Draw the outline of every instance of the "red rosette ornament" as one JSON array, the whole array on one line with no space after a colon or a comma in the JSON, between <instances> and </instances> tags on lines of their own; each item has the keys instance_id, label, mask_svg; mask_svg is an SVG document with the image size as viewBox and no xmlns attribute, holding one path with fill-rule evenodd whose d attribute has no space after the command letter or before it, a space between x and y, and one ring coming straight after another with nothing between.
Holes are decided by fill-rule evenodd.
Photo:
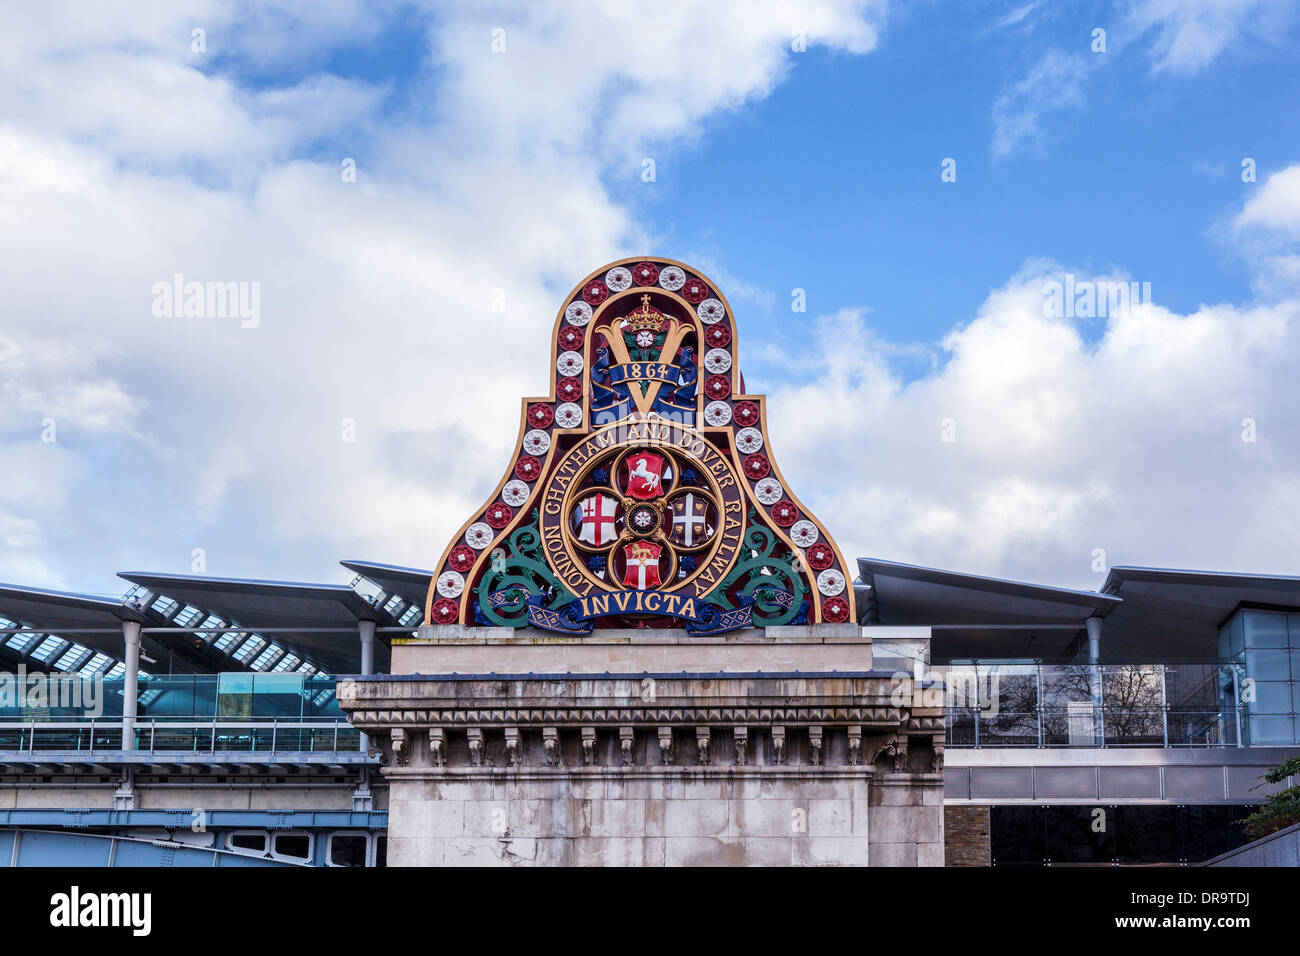
<instances>
[{"instance_id":1,"label":"red rosette ornament","mask_svg":"<svg viewBox=\"0 0 1300 956\"><path fill-rule=\"evenodd\" d=\"M824 542L818 542L806 550L806 559L809 566L816 571L821 571L831 566L835 560L835 556L831 547Z\"/></svg>"},{"instance_id":2,"label":"red rosette ornament","mask_svg":"<svg viewBox=\"0 0 1300 956\"><path fill-rule=\"evenodd\" d=\"M487 524L494 529L499 530L505 527L513 517L513 510L503 502L498 501L488 508L484 518Z\"/></svg>"},{"instance_id":3,"label":"red rosette ornament","mask_svg":"<svg viewBox=\"0 0 1300 956\"><path fill-rule=\"evenodd\" d=\"M434 602L431 608L431 623L443 625L457 623L459 616L459 606L456 601L445 598L441 598Z\"/></svg>"},{"instance_id":4,"label":"red rosette ornament","mask_svg":"<svg viewBox=\"0 0 1300 956\"><path fill-rule=\"evenodd\" d=\"M727 398L731 392L731 386L729 376L718 374L709 376L705 384L705 394L712 400L721 400Z\"/></svg>"},{"instance_id":5,"label":"red rosette ornament","mask_svg":"<svg viewBox=\"0 0 1300 956\"><path fill-rule=\"evenodd\" d=\"M685 282L680 292L681 296L692 305L697 305L709 296L710 292L708 286L698 278L690 277Z\"/></svg>"},{"instance_id":6,"label":"red rosette ornament","mask_svg":"<svg viewBox=\"0 0 1300 956\"><path fill-rule=\"evenodd\" d=\"M743 465L745 474L752 480L758 480L767 476L770 471L770 464L768 458L759 452L745 457Z\"/></svg>"},{"instance_id":7,"label":"red rosette ornament","mask_svg":"<svg viewBox=\"0 0 1300 956\"><path fill-rule=\"evenodd\" d=\"M631 268L631 271L634 283L639 286L651 286L656 284L659 274L659 268L654 263L648 262L642 262Z\"/></svg>"},{"instance_id":8,"label":"red rosette ornament","mask_svg":"<svg viewBox=\"0 0 1300 956\"><path fill-rule=\"evenodd\" d=\"M756 424L759 419L759 410L756 403L748 401L741 401L736 404L733 409L733 420L742 427L750 427Z\"/></svg>"},{"instance_id":9,"label":"red rosette ornament","mask_svg":"<svg viewBox=\"0 0 1300 956\"><path fill-rule=\"evenodd\" d=\"M772 508L772 519L780 527L787 528L794 524L799 518L800 514L796 506L787 499L780 499Z\"/></svg>"},{"instance_id":10,"label":"red rosette ornament","mask_svg":"<svg viewBox=\"0 0 1300 956\"><path fill-rule=\"evenodd\" d=\"M545 404L532 404L528 410L527 417L531 427L543 429L547 428L554 422L554 412L552 406Z\"/></svg>"},{"instance_id":11,"label":"red rosette ornament","mask_svg":"<svg viewBox=\"0 0 1300 956\"><path fill-rule=\"evenodd\" d=\"M448 556L447 564L451 569L463 574L467 573L472 567L476 558L476 553L470 548L464 545L457 545Z\"/></svg>"},{"instance_id":12,"label":"red rosette ornament","mask_svg":"<svg viewBox=\"0 0 1300 956\"><path fill-rule=\"evenodd\" d=\"M731 343L731 330L725 323L717 323L707 326L703 334L706 345L710 348L724 348Z\"/></svg>"},{"instance_id":13,"label":"red rosette ornament","mask_svg":"<svg viewBox=\"0 0 1300 956\"><path fill-rule=\"evenodd\" d=\"M593 307L599 305L605 301L610 295L609 290L602 280L592 280L585 285L581 293L583 300Z\"/></svg>"},{"instance_id":14,"label":"red rosette ornament","mask_svg":"<svg viewBox=\"0 0 1300 956\"><path fill-rule=\"evenodd\" d=\"M565 351L578 351L582 349L584 340L584 332L582 328L571 325L564 325L558 335L558 341L561 349Z\"/></svg>"},{"instance_id":15,"label":"red rosette ornament","mask_svg":"<svg viewBox=\"0 0 1300 956\"><path fill-rule=\"evenodd\" d=\"M540 475L541 467L541 463L539 459L530 455L523 455L518 460L515 467L515 474L517 478L526 482L532 482Z\"/></svg>"},{"instance_id":16,"label":"red rosette ornament","mask_svg":"<svg viewBox=\"0 0 1300 956\"><path fill-rule=\"evenodd\" d=\"M837 596L826 599L822 605L822 618L829 623L843 623L847 621L849 616L849 605L845 599Z\"/></svg>"},{"instance_id":17,"label":"red rosette ornament","mask_svg":"<svg viewBox=\"0 0 1300 956\"><path fill-rule=\"evenodd\" d=\"M581 380L575 377L565 377L560 379L557 384L557 398L562 401L569 402L576 402L581 400L582 396L582 385Z\"/></svg>"}]
</instances>

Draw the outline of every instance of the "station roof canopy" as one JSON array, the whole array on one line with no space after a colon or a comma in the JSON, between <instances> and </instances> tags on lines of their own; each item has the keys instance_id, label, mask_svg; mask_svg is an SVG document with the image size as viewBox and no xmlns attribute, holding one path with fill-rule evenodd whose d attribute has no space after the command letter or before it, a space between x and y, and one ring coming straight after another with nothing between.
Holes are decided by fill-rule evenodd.
<instances>
[{"instance_id":1,"label":"station roof canopy","mask_svg":"<svg viewBox=\"0 0 1300 956\"><path fill-rule=\"evenodd\" d=\"M423 607L425 603L433 575L431 571L379 563L353 560L339 562L345 567L366 578L389 594L395 594L412 604Z\"/></svg>"},{"instance_id":2,"label":"station roof canopy","mask_svg":"<svg viewBox=\"0 0 1300 956\"><path fill-rule=\"evenodd\" d=\"M267 641L284 648L299 658L328 673L357 673L360 668L360 643L356 632L358 621L372 621L381 626L394 626L399 623L389 612L368 602L348 586L245 579L216 578L205 575L185 575L120 571L119 576L150 591L207 613L194 619L191 626L201 626L206 615L215 615L229 624L263 634ZM387 667L387 642L382 634L376 639L375 662L377 668ZM340 629L332 633L321 629Z\"/></svg>"},{"instance_id":3,"label":"station roof canopy","mask_svg":"<svg viewBox=\"0 0 1300 956\"><path fill-rule=\"evenodd\" d=\"M1216 660L1218 627L1240 606L1300 609L1300 577L1120 566L1113 568L1099 591L1083 591L986 577L860 557L861 582L854 586L865 624L931 626L935 659L1052 658L1072 657L1081 649L1086 618L1100 617L1102 661L1139 661Z\"/></svg>"},{"instance_id":4,"label":"station roof canopy","mask_svg":"<svg viewBox=\"0 0 1300 956\"><path fill-rule=\"evenodd\" d=\"M1114 595L1005 580L868 558L857 559L872 623L891 625L981 625L1032 624L1081 626L1087 616L1106 616L1123 601Z\"/></svg>"},{"instance_id":5,"label":"station roof canopy","mask_svg":"<svg viewBox=\"0 0 1300 956\"><path fill-rule=\"evenodd\" d=\"M1075 656L1087 617L1106 617L1124 602L1118 597L1094 592L1027 583L868 558L858 558L861 583L855 586L860 611L866 624L931 626L933 637L932 653L935 659L993 658L1058 658Z\"/></svg>"},{"instance_id":6,"label":"station roof canopy","mask_svg":"<svg viewBox=\"0 0 1300 956\"><path fill-rule=\"evenodd\" d=\"M1240 605L1294 609L1300 607L1300 577L1120 566L1112 568L1101 590L1105 593L1121 599L1123 603L1108 617L1103 628L1103 647L1108 655L1133 656L1155 646L1161 649L1163 656L1205 657L1214 658L1217 654L1217 637L1220 626Z\"/></svg>"},{"instance_id":7,"label":"station roof canopy","mask_svg":"<svg viewBox=\"0 0 1300 956\"><path fill-rule=\"evenodd\" d=\"M40 637L26 637L8 634L0 635L0 658L11 664L22 662L44 644L47 650L57 650L34 660L51 665L78 646L119 661L124 652L121 626L123 621L145 622L146 618L140 611L123 605L120 600L79 593L48 590L10 584L0 584L0 616ZM57 643L47 642L45 634L63 638ZM102 629L102 633L84 633L85 629ZM82 664L89 660L88 654L80 654ZM64 631L70 632L65 637L58 633Z\"/></svg>"}]
</instances>

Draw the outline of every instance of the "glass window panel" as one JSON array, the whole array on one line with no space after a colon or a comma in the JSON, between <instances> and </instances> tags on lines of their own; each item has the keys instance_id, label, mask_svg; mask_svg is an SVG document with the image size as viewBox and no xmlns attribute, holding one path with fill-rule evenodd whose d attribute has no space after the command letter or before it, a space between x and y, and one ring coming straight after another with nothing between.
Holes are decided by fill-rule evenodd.
<instances>
[{"instance_id":1,"label":"glass window panel","mask_svg":"<svg viewBox=\"0 0 1300 956\"><path fill-rule=\"evenodd\" d=\"M1072 702L1087 702L1091 700L1091 669L1085 665L1044 665L1042 669L1043 691L1043 706L1064 709L1066 704Z\"/></svg>"},{"instance_id":2,"label":"glass window panel","mask_svg":"<svg viewBox=\"0 0 1300 956\"><path fill-rule=\"evenodd\" d=\"M329 862L336 866L365 867L368 837L364 834L342 834L336 833L329 836Z\"/></svg>"},{"instance_id":3,"label":"glass window panel","mask_svg":"<svg viewBox=\"0 0 1300 956\"><path fill-rule=\"evenodd\" d=\"M1183 806L1178 808L1180 834L1183 846L1181 859L1191 862L1201 862L1240 846L1248 841L1241 829L1240 820L1251 812L1254 807L1224 806Z\"/></svg>"},{"instance_id":4,"label":"glass window panel","mask_svg":"<svg viewBox=\"0 0 1300 956\"><path fill-rule=\"evenodd\" d=\"M1244 646L1244 621L1242 613L1237 613L1229 623L1229 635L1230 645L1229 647L1231 655L1234 659L1240 655Z\"/></svg>"},{"instance_id":5,"label":"glass window panel","mask_svg":"<svg viewBox=\"0 0 1300 956\"><path fill-rule=\"evenodd\" d=\"M274 853L279 856L306 859L310 856L310 837L306 834L277 834L274 839Z\"/></svg>"},{"instance_id":6,"label":"glass window panel","mask_svg":"<svg viewBox=\"0 0 1300 956\"><path fill-rule=\"evenodd\" d=\"M209 718L217 715L217 701L220 676L213 674L211 675L196 675L194 693L194 716L202 718Z\"/></svg>"},{"instance_id":7,"label":"glass window panel","mask_svg":"<svg viewBox=\"0 0 1300 956\"><path fill-rule=\"evenodd\" d=\"M1286 648L1248 649L1245 654L1245 671L1247 676L1258 681L1271 681L1286 680L1290 677L1289 652Z\"/></svg>"},{"instance_id":8,"label":"glass window panel","mask_svg":"<svg viewBox=\"0 0 1300 956\"><path fill-rule=\"evenodd\" d=\"M255 676L254 683L254 713L258 716L301 716L303 707L303 679L300 675L288 674L262 673Z\"/></svg>"},{"instance_id":9,"label":"glass window panel","mask_svg":"<svg viewBox=\"0 0 1300 956\"><path fill-rule=\"evenodd\" d=\"M1243 612L1245 617L1245 644L1246 648L1271 647L1284 647L1288 644L1286 614L1252 610Z\"/></svg>"},{"instance_id":10,"label":"glass window panel","mask_svg":"<svg viewBox=\"0 0 1300 956\"><path fill-rule=\"evenodd\" d=\"M1113 807L1069 806L1050 806L1045 808L1046 856L1054 863L1110 863L1115 855Z\"/></svg>"},{"instance_id":11,"label":"glass window panel","mask_svg":"<svg viewBox=\"0 0 1300 956\"><path fill-rule=\"evenodd\" d=\"M1260 714L1287 714L1291 712L1291 701L1290 684L1286 682L1280 682L1258 681L1254 686L1255 700L1251 708L1253 713Z\"/></svg>"},{"instance_id":12,"label":"glass window panel","mask_svg":"<svg viewBox=\"0 0 1300 956\"><path fill-rule=\"evenodd\" d=\"M219 674L217 706L217 717L246 717L252 715L253 674L231 672Z\"/></svg>"},{"instance_id":13,"label":"glass window panel","mask_svg":"<svg viewBox=\"0 0 1300 956\"><path fill-rule=\"evenodd\" d=\"M1250 735L1250 744L1256 746L1289 744L1294 742L1292 719L1288 716L1252 716L1249 721Z\"/></svg>"},{"instance_id":14,"label":"glass window panel","mask_svg":"<svg viewBox=\"0 0 1300 956\"><path fill-rule=\"evenodd\" d=\"M1217 710L1225 687L1231 694L1232 682L1232 672L1217 664L1172 664L1164 666L1166 703L1172 708L1190 710L1203 708L1210 711Z\"/></svg>"},{"instance_id":15,"label":"glass window panel","mask_svg":"<svg viewBox=\"0 0 1300 956\"><path fill-rule=\"evenodd\" d=\"M230 848L248 851L265 852L268 834L262 833L237 833L230 834L229 841Z\"/></svg>"},{"instance_id":16,"label":"glass window panel","mask_svg":"<svg viewBox=\"0 0 1300 956\"><path fill-rule=\"evenodd\" d=\"M1148 746L1161 747L1164 743L1164 715L1162 710L1135 709L1117 709L1103 711L1103 718L1106 743L1111 746Z\"/></svg>"},{"instance_id":17,"label":"glass window panel","mask_svg":"<svg viewBox=\"0 0 1300 956\"><path fill-rule=\"evenodd\" d=\"M1046 841L1044 808L1036 806L992 806L990 810L990 837L991 859L993 865L1028 864L1041 866L1046 858Z\"/></svg>"},{"instance_id":18,"label":"glass window panel","mask_svg":"<svg viewBox=\"0 0 1300 956\"><path fill-rule=\"evenodd\" d=\"M1163 667L1158 664L1105 665L1102 670L1103 691L1103 706L1109 710L1122 711L1159 711L1163 706Z\"/></svg>"},{"instance_id":19,"label":"glass window panel","mask_svg":"<svg viewBox=\"0 0 1300 956\"><path fill-rule=\"evenodd\" d=\"M963 710L948 710L946 726L948 746L957 747L972 747L976 744L975 732L975 712Z\"/></svg>"}]
</instances>

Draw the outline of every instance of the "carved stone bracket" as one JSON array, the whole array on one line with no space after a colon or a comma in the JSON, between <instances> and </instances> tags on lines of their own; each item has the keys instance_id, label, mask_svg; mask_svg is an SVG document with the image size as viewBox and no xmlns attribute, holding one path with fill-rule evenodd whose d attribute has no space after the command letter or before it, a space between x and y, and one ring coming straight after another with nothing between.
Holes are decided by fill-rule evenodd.
<instances>
[{"instance_id":1,"label":"carved stone bracket","mask_svg":"<svg viewBox=\"0 0 1300 956\"><path fill-rule=\"evenodd\" d=\"M909 768L908 759L908 738L904 735L899 735L891 745L889 750L893 758L895 772L906 772Z\"/></svg>"},{"instance_id":2,"label":"carved stone bracket","mask_svg":"<svg viewBox=\"0 0 1300 956\"><path fill-rule=\"evenodd\" d=\"M470 728L467 732L468 743L471 761L471 765L476 767L484 765L484 744L483 731L478 728Z\"/></svg>"},{"instance_id":3,"label":"carved stone bracket","mask_svg":"<svg viewBox=\"0 0 1300 956\"><path fill-rule=\"evenodd\" d=\"M736 766L745 766L747 762L748 736L748 728L744 726L738 726L734 728L733 733L735 743L736 761Z\"/></svg>"},{"instance_id":4,"label":"carved stone bracket","mask_svg":"<svg viewBox=\"0 0 1300 956\"><path fill-rule=\"evenodd\" d=\"M624 766L633 766L635 763L634 752L634 732L632 727L619 727L619 733L620 745L622 756Z\"/></svg>"},{"instance_id":5,"label":"carved stone bracket","mask_svg":"<svg viewBox=\"0 0 1300 956\"><path fill-rule=\"evenodd\" d=\"M673 735L671 727L660 727L658 730L658 740L661 757L661 762L665 765L671 765L673 761Z\"/></svg>"},{"instance_id":6,"label":"carved stone bracket","mask_svg":"<svg viewBox=\"0 0 1300 956\"><path fill-rule=\"evenodd\" d=\"M548 766L559 766L561 757L559 744L558 731L556 727L544 727L543 732L543 748Z\"/></svg>"},{"instance_id":7,"label":"carved stone bracket","mask_svg":"<svg viewBox=\"0 0 1300 956\"><path fill-rule=\"evenodd\" d=\"M711 733L709 727L698 727L696 733L698 760L699 765L709 765L711 757Z\"/></svg>"},{"instance_id":8,"label":"carved stone bracket","mask_svg":"<svg viewBox=\"0 0 1300 956\"><path fill-rule=\"evenodd\" d=\"M428 733L430 759L433 766L442 767L446 765L446 741L444 728L431 728Z\"/></svg>"},{"instance_id":9,"label":"carved stone bracket","mask_svg":"<svg viewBox=\"0 0 1300 956\"><path fill-rule=\"evenodd\" d=\"M861 762L861 754L862 728L857 726L849 726L848 731L849 761L850 765L858 766Z\"/></svg>"},{"instance_id":10,"label":"carved stone bracket","mask_svg":"<svg viewBox=\"0 0 1300 956\"><path fill-rule=\"evenodd\" d=\"M823 748L823 736L822 727L818 726L809 726L809 737L810 751L809 758L812 765L820 765L822 762Z\"/></svg>"},{"instance_id":11,"label":"carved stone bracket","mask_svg":"<svg viewBox=\"0 0 1300 956\"><path fill-rule=\"evenodd\" d=\"M785 747L786 743L785 728L782 726L773 726L772 731L773 755L774 761L777 765L784 764L786 755Z\"/></svg>"},{"instance_id":12,"label":"carved stone bracket","mask_svg":"<svg viewBox=\"0 0 1300 956\"><path fill-rule=\"evenodd\" d=\"M593 766L596 762L595 746L596 742L596 731L594 727L583 727L581 730L581 741L584 765Z\"/></svg>"},{"instance_id":13,"label":"carved stone bracket","mask_svg":"<svg viewBox=\"0 0 1300 956\"><path fill-rule=\"evenodd\" d=\"M392 749L392 759L394 764L400 766L408 765L409 756L408 742L405 731L401 728L393 728L390 733Z\"/></svg>"},{"instance_id":14,"label":"carved stone bracket","mask_svg":"<svg viewBox=\"0 0 1300 956\"><path fill-rule=\"evenodd\" d=\"M520 732L518 728L509 727L504 730L506 752L509 765L512 767L519 767L522 761L520 746Z\"/></svg>"}]
</instances>

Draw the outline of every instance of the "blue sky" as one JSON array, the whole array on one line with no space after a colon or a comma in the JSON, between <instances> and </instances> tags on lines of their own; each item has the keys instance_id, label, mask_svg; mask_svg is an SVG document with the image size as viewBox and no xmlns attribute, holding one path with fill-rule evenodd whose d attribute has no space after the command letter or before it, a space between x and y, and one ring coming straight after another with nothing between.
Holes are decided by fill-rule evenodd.
<instances>
[{"instance_id":1,"label":"blue sky","mask_svg":"<svg viewBox=\"0 0 1300 956\"><path fill-rule=\"evenodd\" d=\"M1089 588L1109 562L1300 573L1300 414L1292 397L1300 358L1300 18L1284 0L1118 0L1090 3L839 0L660 3L651 10L584 0L542 4L279 0L252 4L143 2L129 18L72 1L13 16L0 68L0 277L9 297L0 332L0 580L105 593L122 590L115 570L194 571L235 577L346 580L339 558L431 567L457 525L496 484L515 436L520 397L545 390L545 349L559 301L586 274L612 259L649 252L690 262L714 279L737 308L746 383L770 396L772 443L785 475L850 553ZM175 275L260 286L259 321L157 316L152 288ZM1069 271L1090 282L1120 276L1151 285L1152 301L1109 317L1046 316L1043 287ZM941 182L941 161L956 159L957 182ZM807 312L790 311L793 289L806 290ZM1241 181L1242 158L1256 160L1256 182ZM1094 29L1106 30L1106 53L1092 51Z\"/></svg>"},{"instance_id":2,"label":"blue sky","mask_svg":"<svg viewBox=\"0 0 1300 956\"><path fill-rule=\"evenodd\" d=\"M1239 176L1242 157L1255 157L1263 177L1300 156L1300 124L1277 121L1300 104L1300 80L1294 41L1274 49L1256 46L1226 54L1212 69L1189 76L1152 75L1149 60L1132 49L1097 56L1088 50L1099 4L1068 4L1027 32L991 26L997 13L1014 5L932 5L890 22L877 55L858 57L817 49L794 59L789 79L765 99L712 123L693 150L659 164L657 184L623 183L617 194L673 242L712 251L738 276L776 291L805 287L815 313L867 304L873 325L897 338L933 341L971 312L984 293L1032 256L1048 256L1084 271L1123 270L1151 284L1162 304L1186 313L1202 303L1239 300L1250 294L1247 265L1211 236L1211 224L1233 213L1250 187ZM1079 107L1046 117L1041 136L1005 156L992 156L990 107L1003 87L1019 80L1039 54L1054 47L1097 59ZM789 324L788 292L759 321L760 335ZM957 158L957 183L940 182L940 161Z\"/></svg>"}]
</instances>

